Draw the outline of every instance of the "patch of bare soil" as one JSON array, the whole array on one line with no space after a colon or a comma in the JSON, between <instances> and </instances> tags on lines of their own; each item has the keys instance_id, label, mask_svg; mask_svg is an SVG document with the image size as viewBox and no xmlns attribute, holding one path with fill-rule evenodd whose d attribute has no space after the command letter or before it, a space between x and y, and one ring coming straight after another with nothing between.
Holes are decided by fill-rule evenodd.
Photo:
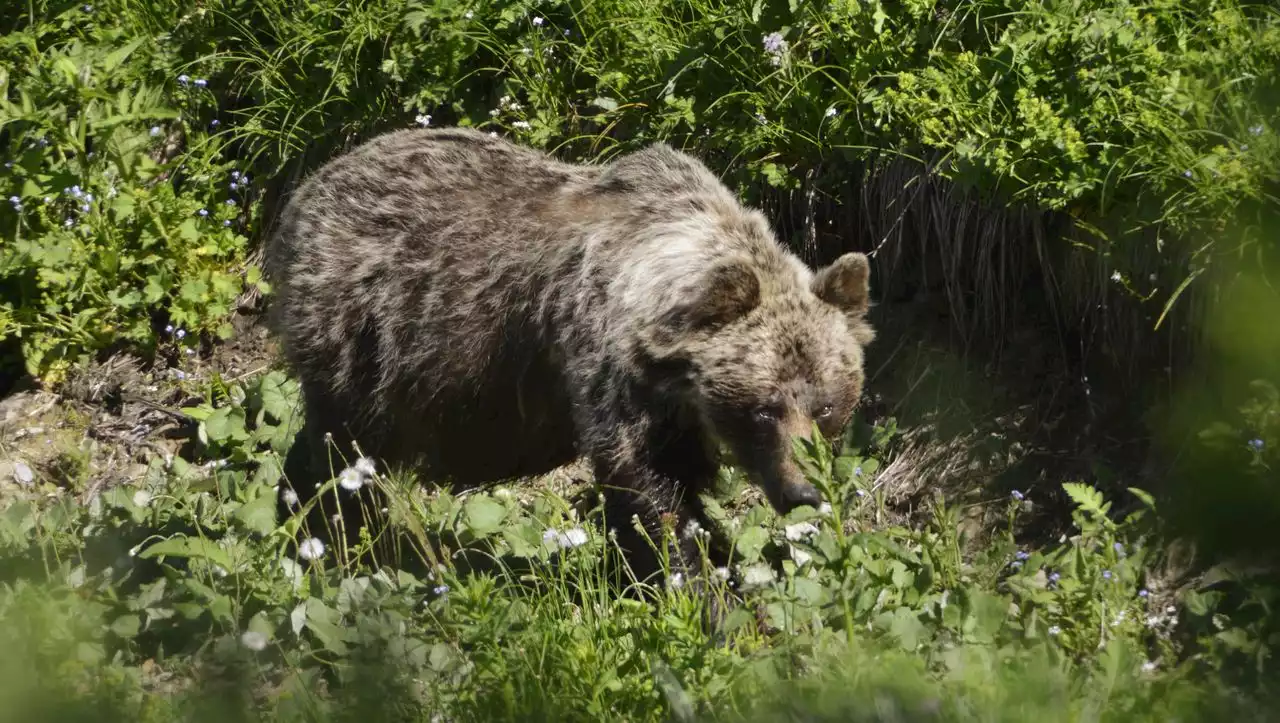
<instances>
[{"instance_id":1,"label":"patch of bare soil","mask_svg":"<svg viewBox=\"0 0 1280 723\"><path fill-rule=\"evenodd\" d=\"M225 342L192 348L189 353L177 347L163 350L151 364L127 354L118 354L80 370L55 391L22 386L0 401L0 497L69 493L83 499L110 487L133 482L143 477L153 458L172 459L194 434L195 426L179 409L202 400L201 392L215 375L226 381L243 380L269 369L275 356L266 330L251 317L237 317L235 337Z\"/></svg>"}]
</instances>

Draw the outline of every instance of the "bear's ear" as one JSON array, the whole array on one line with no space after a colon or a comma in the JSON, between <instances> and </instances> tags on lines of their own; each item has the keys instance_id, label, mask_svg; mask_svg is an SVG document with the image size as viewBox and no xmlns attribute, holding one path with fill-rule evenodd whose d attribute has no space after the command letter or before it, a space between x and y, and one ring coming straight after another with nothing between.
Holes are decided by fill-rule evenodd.
<instances>
[{"instance_id":1,"label":"bear's ear","mask_svg":"<svg viewBox=\"0 0 1280 723\"><path fill-rule=\"evenodd\" d=\"M859 320L864 317L869 307L869 262L864 254L851 252L841 256L828 266L819 271L813 278L811 289L821 300L843 311L854 320Z\"/></svg>"},{"instance_id":2,"label":"bear's ear","mask_svg":"<svg viewBox=\"0 0 1280 723\"><path fill-rule=\"evenodd\" d=\"M703 331L714 330L746 315L761 302L761 287L759 278L748 260L737 258L728 258L716 261L702 276L697 291L687 303L681 305L676 312L676 324L686 331Z\"/></svg>"}]
</instances>

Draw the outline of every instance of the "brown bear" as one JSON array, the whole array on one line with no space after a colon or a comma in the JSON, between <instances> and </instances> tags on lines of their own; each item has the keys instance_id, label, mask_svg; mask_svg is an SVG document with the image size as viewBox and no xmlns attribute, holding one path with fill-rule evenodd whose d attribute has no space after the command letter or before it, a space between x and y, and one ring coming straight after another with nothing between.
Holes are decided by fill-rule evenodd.
<instances>
[{"instance_id":1,"label":"brown bear","mask_svg":"<svg viewBox=\"0 0 1280 723\"><path fill-rule=\"evenodd\" d=\"M325 164L291 196L266 249L265 271L275 288L269 317L303 389L306 428L289 463L285 471L304 500L319 463L329 470L323 435L341 447L354 439L370 458L460 487L545 473L585 455L605 498L605 517L638 576L661 572L653 550L634 533L633 516L657 542L663 517L680 525L699 516L697 494L714 481L724 446L780 512L822 501L791 459L792 435L808 436L815 421L824 435L837 436L859 400L864 380L863 349L875 336L867 321L869 268L866 256L850 252L815 274L778 243L762 213L745 208L701 162L660 143L605 164L574 165L473 129L412 129L386 133ZM682 534L671 558L677 569L697 562L696 541Z\"/></svg>"}]
</instances>

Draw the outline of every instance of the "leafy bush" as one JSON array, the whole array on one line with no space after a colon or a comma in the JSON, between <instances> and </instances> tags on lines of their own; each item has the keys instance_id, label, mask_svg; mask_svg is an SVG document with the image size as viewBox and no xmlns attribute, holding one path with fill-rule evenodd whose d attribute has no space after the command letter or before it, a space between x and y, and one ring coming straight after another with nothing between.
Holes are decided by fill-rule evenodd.
<instances>
[{"instance_id":1,"label":"leafy bush","mask_svg":"<svg viewBox=\"0 0 1280 723\"><path fill-rule=\"evenodd\" d=\"M256 166L277 191L343 147L382 129L412 123L479 126L575 157L601 158L659 139L692 147L750 196L769 186L793 187L816 166L829 169L813 182L830 190L847 183L847 163L902 156L930 158L937 173L1043 207L1064 210L1099 233L1155 226L1171 237L1222 229L1253 208L1273 208L1280 146L1265 109L1280 94L1274 70L1280 63L1280 16L1269 4L1209 1L1024 3L1020 1L758 3L751 5L618 0L602 4L388 0L358 7L312 0L304 13L282 3L216 0L196 10L146 0L109 0L101 5L37 2L4 42L3 131L11 163L5 194L16 198L0 221L17 240L3 256L4 335L21 335L29 369L56 379L66 360L119 341L147 348L167 313L179 325L213 333L238 290L245 238L256 226L223 205L245 200L246 183L232 192L228 171ZM1208 255L1193 268L1171 267L1168 279L1199 273ZM1149 293L1133 268L1128 286L1145 297ZM94 196L87 205L68 188Z\"/></svg>"},{"instance_id":2,"label":"leafy bush","mask_svg":"<svg viewBox=\"0 0 1280 723\"><path fill-rule=\"evenodd\" d=\"M168 77L148 67L148 40L95 22L92 12L69 10L54 21L7 36L0 54L9 70L0 70L0 128L7 139L4 222L11 240L0 252L0 335L20 337L27 370L56 384L71 364L91 352L122 344L153 352L163 327L192 334L229 335L227 316L241 291L250 179L224 159L224 140L190 125L212 101L204 80Z\"/></svg>"}]
</instances>

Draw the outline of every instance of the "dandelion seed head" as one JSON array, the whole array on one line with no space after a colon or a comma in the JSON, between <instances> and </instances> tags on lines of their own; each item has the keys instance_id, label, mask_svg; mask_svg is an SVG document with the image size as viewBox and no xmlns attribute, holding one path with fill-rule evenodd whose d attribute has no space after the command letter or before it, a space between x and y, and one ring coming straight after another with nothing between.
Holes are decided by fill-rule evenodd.
<instances>
[{"instance_id":1,"label":"dandelion seed head","mask_svg":"<svg viewBox=\"0 0 1280 723\"><path fill-rule=\"evenodd\" d=\"M288 508L296 507L299 503L299 498L296 492L291 489L285 489L281 494L282 499Z\"/></svg>"},{"instance_id":2,"label":"dandelion seed head","mask_svg":"<svg viewBox=\"0 0 1280 723\"><path fill-rule=\"evenodd\" d=\"M344 489L350 491L354 491L359 489L363 486L365 481L364 477L360 472L353 468L346 468L339 474L339 485Z\"/></svg>"},{"instance_id":3,"label":"dandelion seed head","mask_svg":"<svg viewBox=\"0 0 1280 723\"><path fill-rule=\"evenodd\" d=\"M242 633L240 640L242 645L249 650L256 652L262 651L266 647L267 641L266 636L259 632L250 630Z\"/></svg>"},{"instance_id":4,"label":"dandelion seed head","mask_svg":"<svg viewBox=\"0 0 1280 723\"><path fill-rule=\"evenodd\" d=\"M312 537L303 541L299 546L299 554L304 560L313 561L319 559L325 554L325 547L323 542L317 538Z\"/></svg>"},{"instance_id":5,"label":"dandelion seed head","mask_svg":"<svg viewBox=\"0 0 1280 723\"><path fill-rule=\"evenodd\" d=\"M581 528L572 528L557 536L557 541L560 547L567 549L577 547L587 542L587 533Z\"/></svg>"}]
</instances>

